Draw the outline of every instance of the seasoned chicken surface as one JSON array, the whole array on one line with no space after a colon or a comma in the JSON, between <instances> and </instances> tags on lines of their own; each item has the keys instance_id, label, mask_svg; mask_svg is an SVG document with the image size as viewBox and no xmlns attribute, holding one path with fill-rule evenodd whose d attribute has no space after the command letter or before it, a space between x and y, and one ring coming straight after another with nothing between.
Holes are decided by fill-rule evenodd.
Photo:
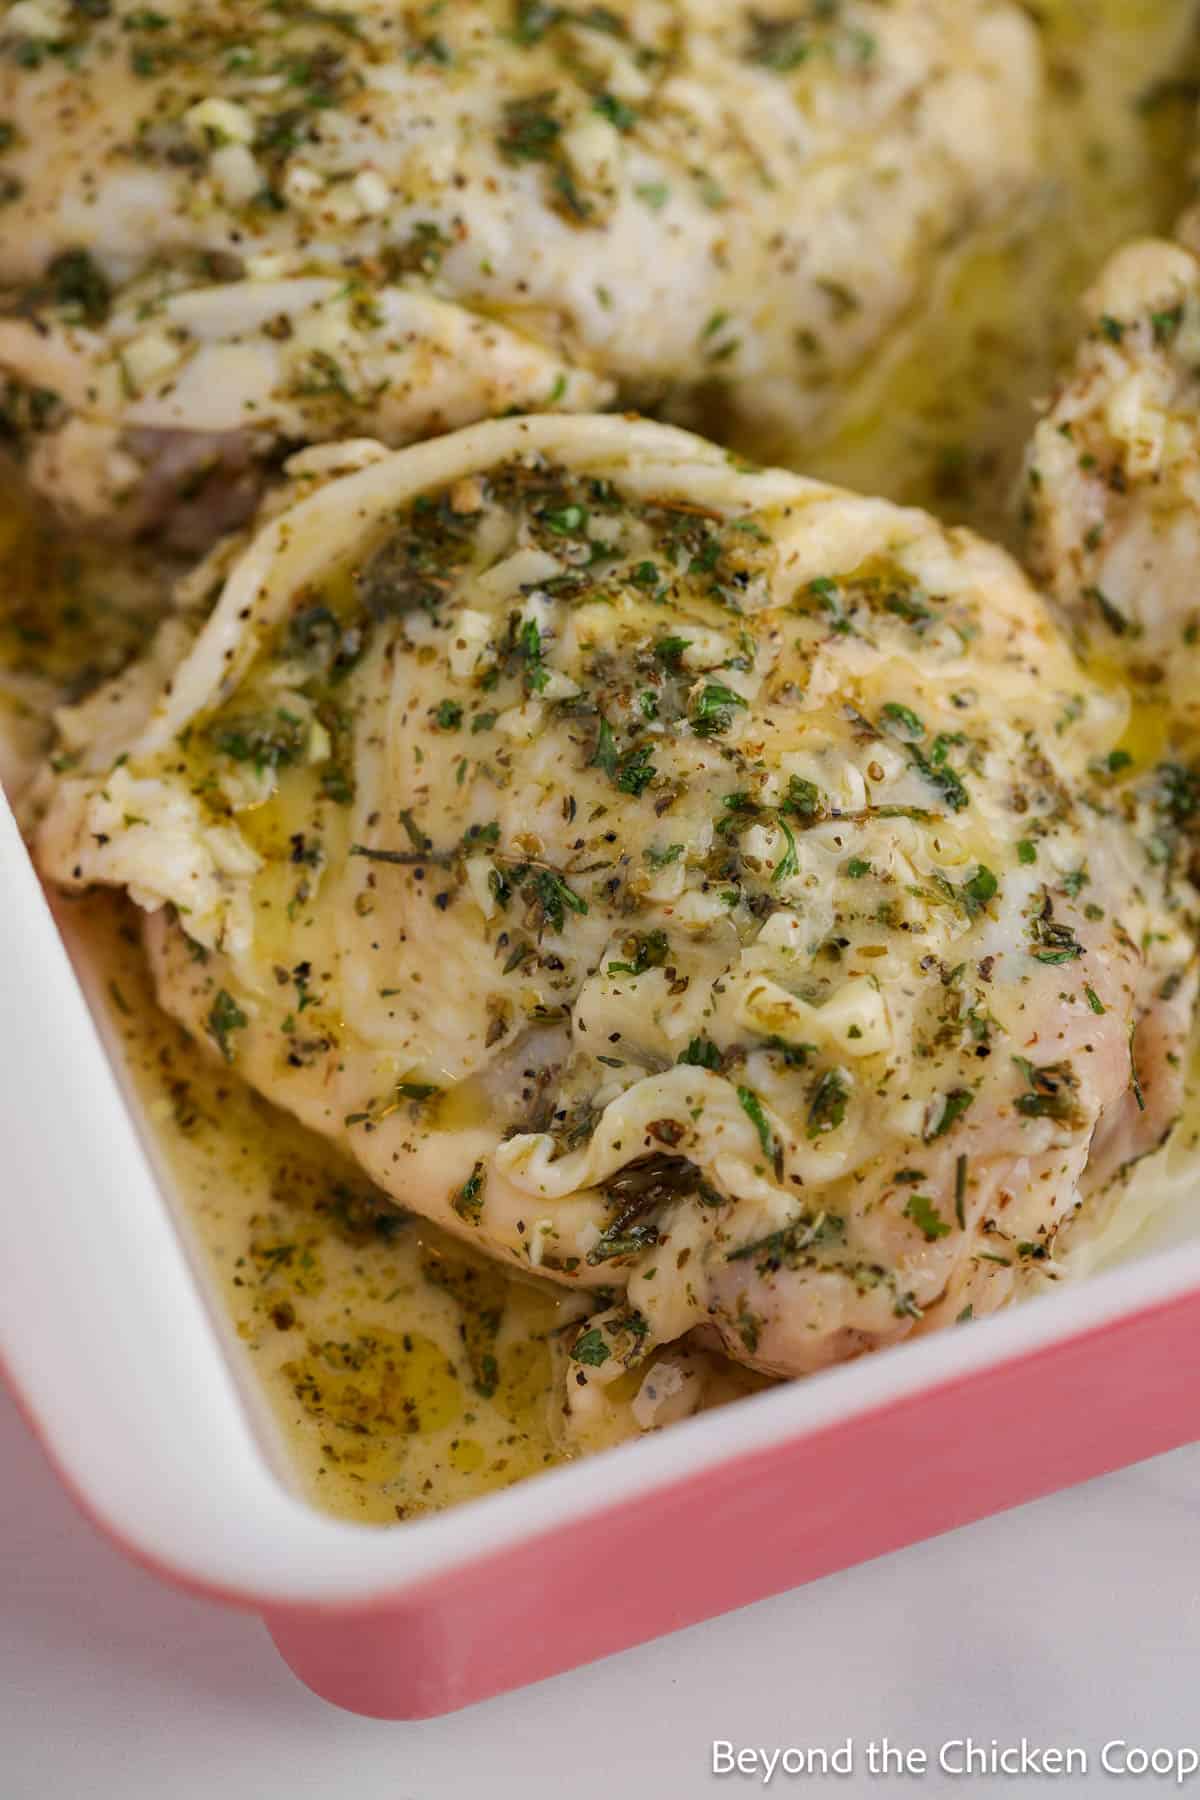
<instances>
[{"instance_id":1,"label":"seasoned chicken surface","mask_svg":"<svg viewBox=\"0 0 1200 1800\"><path fill-rule=\"evenodd\" d=\"M1025 499L1031 562L1093 652L1115 665L1160 717L1168 740L1193 743L1200 723L1200 307L1200 262L1179 244L1146 240L1127 247L1111 260L1086 301L1090 329L1059 392L1035 434L1027 465Z\"/></svg>"},{"instance_id":2,"label":"seasoned chicken surface","mask_svg":"<svg viewBox=\"0 0 1200 1800\"><path fill-rule=\"evenodd\" d=\"M194 578L154 657L66 714L37 844L43 870L68 889L116 883L144 907L161 1002L265 1094L347 1147L387 1192L507 1261L593 1293L598 1310L573 1342L570 1397L585 1419L615 1376L651 1362L647 1416L687 1388L696 1364L651 1356L686 1336L770 1373L796 1376L935 1324L992 1310L1053 1257L1056 1233L1087 1197L1160 1142L1176 1114L1194 971L1170 862L1156 857L1117 773L1128 702L1084 674L1038 596L1005 554L924 515L741 463L695 437L627 417L546 417L489 423L394 454L367 443L305 452L257 533L223 547Z\"/></svg>"},{"instance_id":3,"label":"seasoned chicken surface","mask_svg":"<svg viewBox=\"0 0 1200 1800\"><path fill-rule=\"evenodd\" d=\"M76 515L136 533L166 516L184 538L209 540L254 500L258 464L278 446L368 431L396 445L506 410L597 409L617 397L799 432L910 303L951 240L1009 203L1032 177L1039 68L1030 23L1005 0L635 0L581 7L489 0L401 8L369 0L338 8L163 0L151 10L128 1L16 0L5 7L0 60L0 368L9 374L8 420L27 449L34 482Z\"/></svg>"}]
</instances>

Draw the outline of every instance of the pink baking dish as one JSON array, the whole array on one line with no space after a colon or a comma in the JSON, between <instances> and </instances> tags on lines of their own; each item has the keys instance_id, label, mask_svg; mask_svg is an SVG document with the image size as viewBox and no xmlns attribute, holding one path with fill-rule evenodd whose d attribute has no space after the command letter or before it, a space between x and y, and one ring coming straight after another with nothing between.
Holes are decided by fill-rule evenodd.
<instances>
[{"instance_id":1,"label":"pink baking dish","mask_svg":"<svg viewBox=\"0 0 1200 1800\"><path fill-rule=\"evenodd\" d=\"M464 1706L1200 1436L1200 1233L1175 1220L1176 1245L1011 1312L762 1395L448 1513L384 1530L336 1522L298 1499L232 1336L208 1299L183 1226L140 1138L13 822L0 801L0 859L6 924L0 944L0 1112L3 1118L5 1204L0 1215L0 1350L9 1379L62 1478L91 1518L137 1560L190 1589L261 1612L287 1663L322 1697L365 1714L416 1719Z\"/></svg>"}]
</instances>

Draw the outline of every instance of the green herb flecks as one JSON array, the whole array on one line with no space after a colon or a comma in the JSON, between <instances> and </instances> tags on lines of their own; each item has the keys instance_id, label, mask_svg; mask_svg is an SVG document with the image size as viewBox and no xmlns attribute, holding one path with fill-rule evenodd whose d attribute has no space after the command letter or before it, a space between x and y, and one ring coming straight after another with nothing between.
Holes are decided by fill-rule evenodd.
<instances>
[{"instance_id":1,"label":"green herb flecks","mask_svg":"<svg viewBox=\"0 0 1200 1800\"><path fill-rule=\"evenodd\" d=\"M946 740L940 738L935 740L929 758L916 751L909 752L912 766L939 795L948 807L955 812L966 809L970 803L968 791L960 778L946 760Z\"/></svg>"},{"instance_id":2,"label":"green herb flecks","mask_svg":"<svg viewBox=\"0 0 1200 1800\"><path fill-rule=\"evenodd\" d=\"M839 1245L845 1239L846 1223L844 1217L824 1211L814 1216L805 1213L784 1227L742 1245L727 1254L726 1261L731 1262L755 1260L760 1274L772 1273L784 1267L793 1268L811 1264L818 1260L815 1253L824 1247Z\"/></svg>"},{"instance_id":3,"label":"green herb flecks","mask_svg":"<svg viewBox=\"0 0 1200 1800\"><path fill-rule=\"evenodd\" d=\"M972 1105L975 1095L968 1089L959 1087L936 1097L930 1106L923 1132L923 1141L929 1143L945 1135L957 1124Z\"/></svg>"},{"instance_id":4,"label":"green herb flecks","mask_svg":"<svg viewBox=\"0 0 1200 1800\"><path fill-rule=\"evenodd\" d=\"M786 847L783 855L772 872L772 883L777 884L790 879L799 874L799 864L795 839L788 826L780 815L776 822L786 841Z\"/></svg>"},{"instance_id":5,"label":"green herb flecks","mask_svg":"<svg viewBox=\"0 0 1200 1800\"><path fill-rule=\"evenodd\" d=\"M1130 1085L1138 1110L1142 1112L1146 1111L1146 1101L1140 1079L1136 1060L1135 1047L1136 1024L1130 1028L1129 1043Z\"/></svg>"},{"instance_id":6,"label":"green herb flecks","mask_svg":"<svg viewBox=\"0 0 1200 1800\"><path fill-rule=\"evenodd\" d=\"M924 723L914 711L905 705L889 701L882 707L883 729L907 742L919 741L926 734Z\"/></svg>"},{"instance_id":7,"label":"green herb flecks","mask_svg":"<svg viewBox=\"0 0 1200 1800\"><path fill-rule=\"evenodd\" d=\"M655 643L653 653L656 659L670 669L678 669L681 665L682 656L690 646L692 640L677 636L666 636ZM640 565L644 567L653 567L653 565Z\"/></svg>"},{"instance_id":8,"label":"green herb flecks","mask_svg":"<svg viewBox=\"0 0 1200 1800\"><path fill-rule=\"evenodd\" d=\"M558 95L552 90L507 100L503 110L503 122L496 141L502 154L509 162L546 161L553 157L562 131L562 124L552 111Z\"/></svg>"},{"instance_id":9,"label":"green herb flecks","mask_svg":"<svg viewBox=\"0 0 1200 1800\"><path fill-rule=\"evenodd\" d=\"M580 1334L571 1352L571 1359L580 1364L592 1367L600 1367L609 1360L611 1353L599 1328L593 1327Z\"/></svg>"},{"instance_id":10,"label":"green herb flecks","mask_svg":"<svg viewBox=\"0 0 1200 1800\"><path fill-rule=\"evenodd\" d=\"M623 1227L618 1224L606 1230L588 1253L585 1259L590 1266L598 1266L606 1262L638 1255L657 1244L659 1237L658 1226L646 1221L638 1221Z\"/></svg>"},{"instance_id":11,"label":"green herb flecks","mask_svg":"<svg viewBox=\"0 0 1200 1800\"><path fill-rule=\"evenodd\" d=\"M624 955L630 960L608 962L607 972L610 976L622 974L636 977L653 968L663 967L671 949L665 931L655 930L650 932L633 934L625 940L622 947Z\"/></svg>"},{"instance_id":12,"label":"green herb flecks","mask_svg":"<svg viewBox=\"0 0 1200 1800\"><path fill-rule=\"evenodd\" d=\"M534 896L543 922L557 933L564 929L566 911L581 915L588 913L588 902L574 891L556 870L537 870L532 883Z\"/></svg>"},{"instance_id":13,"label":"green herb flecks","mask_svg":"<svg viewBox=\"0 0 1200 1800\"><path fill-rule=\"evenodd\" d=\"M462 704L444 698L438 705L434 713L434 721L440 731L456 732L462 724L463 712Z\"/></svg>"},{"instance_id":14,"label":"green herb flecks","mask_svg":"<svg viewBox=\"0 0 1200 1800\"><path fill-rule=\"evenodd\" d=\"M652 757L650 746L643 744L632 749L622 758L615 779L615 785L619 791L638 798L654 780L657 773Z\"/></svg>"},{"instance_id":15,"label":"green herb flecks","mask_svg":"<svg viewBox=\"0 0 1200 1800\"><path fill-rule=\"evenodd\" d=\"M825 800L816 784L803 777L792 775L789 779L785 797L779 810L810 824L825 816L828 810Z\"/></svg>"},{"instance_id":16,"label":"green herb flecks","mask_svg":"<svg viewBox=\"0 0 1200 1800\"><path fill-rule=\"evenodd\" d=\"M811 1141L827 1135L839 1128L845 1119L850 1092L846 1076L840 1069L831 1068L821 1074L811 1089L806 1122L806 1135Z\"/></svg>"},{"instance_id":17,"label":"green herb flecks","mask_svg":"<svg viewBox=\"0 0 1200 1800\"><path fill-rule=\"evenodd\" d=\"M231 1039L233 1033L246 1028L249 1023L248 1017L228 990L221 988L215 998L206 1019L206 1029L216 1044L224 1061L233 1064L235 1052Z\"/></svg>"},{"instance_id":18,"label":"green herb flecks","mask_svg":"<svg viewBox=\"0 0 1200 1800\"><path fill-rule=\"evenodd\" d=\"M754 1090L746 1086L738 1086L736 1091L740 1106L753 1125L763 1152L771 1164L777 1176L781 1176L783 1168L783 1149L776 1139L766 1115L762 1102Z\"/></svg>"},{"instance_id":19,"label":"green herb flecks","mask_svg":"<svg viewBox=\"0 0 1200 1800\"><path fill-rule=\"evenodd\" d=\"M1097 585L1089 585L1083 589L1083 597L1095 606L1108 630L1117 636L1139 635L1131 622Z\"/></svg>"},{"instance_id":20,"label":"green herb flecks","mask_svg":"<svg viewBox=\"0 0 1200 1800\"><path fill-rule=\"evenodd\" d=\"M698 737L707 738L724 735L731 727L733 709L748 707L746 700L724 684L710 682L705 685L693 703L690 716L693 730Z\"/></svg>"},{"instance_id":21,"label":"green herb flecks","mask_svg":"<svg viewBox=\"0 0 1200 1800\"><path fill-rule=\"evenodd\" d=\"M619 758L615 735L611 726L602 715L598 723L596 746L588 766L600 768L611 779L615 780L619 764Z\"/></svg>"},{"instance_id":22,"label":"green herb flecks","mask_svg":"<svg viewBox=\"0 0 1200 1800\"><path fill-rule=\"evenodd\" d=\"M81 248L60 253L49 263L47 273L51 296L55 305L74 318L93 326L103 323L108 316L111 302L111 290L108 280L91 256Z\"/></svg>"},{"instance_id":23,"label":"green herb flecks","mask_svg":"<svg viewBox=\"0 0 1200 1800\"><path fill-rule=\"evenodd\" d=\"M212 728L210 734L214 749L235 761L251 764L258 773L295 764L305 755L311 731L306 721L280 707L273 713L233 719Z\"/></svg>"},{"instance_id":24,"label":"green herb flecks","mask_svg":"<svg viewBox=\"0 0 1200 1800\"><path fill-rule=\"evenodd\" d=\"M1083 1116L1078 1099L1079 1081L1070 1061L1037 1066L1024 1057L1014 1057L1013 1061L1025 1080L1026 1090L1018 1095L1015 1102L1016 1110L1025 1118L1046 1118L1070 1126L1078 1126Z\"/></svg>"},{"instance_id":25,"label":"green herb flecks","mask_svg":"<svg viewBox=\"0 0 1200 1800\"><path fill-rule=\"evenodd\" d=\"M956 886L939 873L935 873L933 881L938 893L945 899L961 910L969 919L974 920L984 911L999 891L999 883L995 874L986 865L980 864L973 875L960 885Z\"/></svg>"},{"instance_id":26,"label":"green herb flecks","mask_svg":"<svg viewBox=\"0 0 1200 1800\"><path fill-rule=\"evenodd\" d=\"M524 682L528 693L542 693L549 681L549 672L545 665L542 634L535 619L525 619L514 626L515 647L524 665Z\"/></svg>"},{"instance_id":27,"label":"green herb flecks","mask_svg":"<svg viewBox=\"0 0 1200 1800\"><path fill-rule=\"evenodd\" d=\"M1029 923L1031 945L1030 954L1033 960L1045 965L1057 966L1079 959L1084 955L1083 946L1079 944L1070 925L1056 920L1053 914L1053 904L1049 892L1045 891L1040 912Z\"/></svg>"},{"instance_id":28,"label":"green herb flecks","mask_svg":"<svg viewBox=\"0 0 1200 1800\"><path fill-rule=\"evenodd\" d=\"M952 1227L944 1220L929 1196L914 1192L910 1196L903 1210L905 1215L917 1228L928 1242L933 1242L950 1234Z\"/></svg>"},{"instance_id":29,"label":"green herb flecks","mask_svg":"<svg viewBox=\"0 0 1200 1800\"><path fill-rule=\"evenodd\" d=\"M485 1184L485 1163L479 1159L474 1165L470 1175L455 1195L452 1202L453 1210L463 1219L472 1224L478 1224L481 1216Z\"/></svg>"}]
</instances>

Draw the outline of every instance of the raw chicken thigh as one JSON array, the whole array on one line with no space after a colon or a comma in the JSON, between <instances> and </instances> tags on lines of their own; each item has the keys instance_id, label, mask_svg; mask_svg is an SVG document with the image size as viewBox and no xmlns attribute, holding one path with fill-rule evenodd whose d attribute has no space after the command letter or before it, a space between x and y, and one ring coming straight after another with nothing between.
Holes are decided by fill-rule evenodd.
<instances>
[{"instance_id":1,"label":"raw chicken thigh","mask_svg":"<svg viewBox=\"0 0 1200 1800\"><path fill-rule=\"evenodd\" d=\"M584 1413L609 1382L687 1334L765 1372L796 1376L940 1322L993 1309L1053 1257L1056 1233L1086 1199L1160 1142L1177 1112L1194 973L1181 904L1115 773L1128 703L1082 673L1039 597L1004 553L920 514L742 463L685 432L623 417L545 417L483 424L394 454L366 442L303 452L256 534L226 543L191 578L153 656L66 713L37 838L42 870L69 889L115 883L143 906L161 1003L262 1092L347 1148L388 1193L508 1262L593 1293L598 1310L573 1342L571 1398Z\"/></svg>"},{"instance_id":2,"label":"raw chicken thigh","mask_svg":"<svg viewBox=\"0 0 1200 1800\"><path fill-rule=\"evenodd\" d=\"M6 413L37 485L74 516L133 534L166 521L178 538L204 544L254 504L264 459L285 446L367 431L395 445L505 411L597 409L616 399L796 437L916 296L950 242L1010 204L1032 179L1040 69L1031 25L1008 0L639 1L580 7L494 0L401 8L369 0L335 8L162 0L151 9L122 0L18 0L7 7L0 50L0 368L9 379Z\"/></svg>"}]
</instances>

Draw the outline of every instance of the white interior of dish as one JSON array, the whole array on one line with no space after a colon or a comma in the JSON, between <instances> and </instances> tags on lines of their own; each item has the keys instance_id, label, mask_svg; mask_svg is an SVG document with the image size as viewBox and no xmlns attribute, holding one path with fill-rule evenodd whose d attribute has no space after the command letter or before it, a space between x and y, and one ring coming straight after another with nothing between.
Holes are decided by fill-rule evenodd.
<instances>
[{"instance_id":1,"label":"white interior of dish","mask_svg":"<svg viewBox=\"0 0 1200 1800\"><path fill-rule=\"evenodd\" d=\"M0 800L0 867L7 926L0 940L0 1104L4 1176L0 1228L0 1359L64 1478L99 1522L141 1556L181 1578L250 1601L351 1601L392 1590L529 1537L711 1466L1037 1349L1200 1287L1200 1184L1184 1187L1130 1246L1122 1265L1002 1315L788 1385L478 1501L389 1530L346 1523L318 1512L290 1489L282 1449L229 1325L207 1290L198 1251L135 1124L10 813Z\"/></svg>"}]
</instances>

